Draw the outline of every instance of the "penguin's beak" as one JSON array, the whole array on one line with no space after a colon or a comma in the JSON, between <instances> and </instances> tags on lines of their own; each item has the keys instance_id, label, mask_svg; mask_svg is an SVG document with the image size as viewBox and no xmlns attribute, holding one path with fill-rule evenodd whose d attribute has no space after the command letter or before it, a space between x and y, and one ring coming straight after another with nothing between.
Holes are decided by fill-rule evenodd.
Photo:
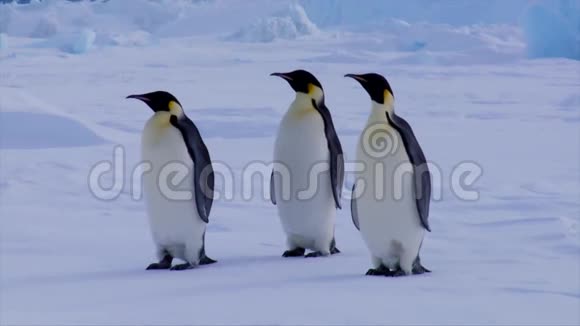
<instances>
[{"instance_id":1,"label":"penguin's beak","mask_svg":"<svg viewBox=\"0 0 580 326\"><path fill-rule=\"evenodd\" d=\"M125 98L130 99L137 99L142 101L146 103L152 101L149 98L144 95L130 95Z\"/></svg>"},{"instance_id":2,"label":"penguin's beak","mask_svg":"<svg viewBox=\"0 0 580 326\"><path fill-rule=\"evenodd\" d=\"M360 75L354 74L347 74L343 76L345 77L349 77L354 79L362 83L362 82L366 82L366 80L362 77Z\"/></svg>"},{"instance_id":3,"label":"penguin's beak","mask_svg":"<svg viewBox=\"0 0 580 326\"><path fill-rule=\"evenodd\" d=\"M282 73L274 72L276 73L271 73L270 76L276 76L284 79L290 82L293 80L287 73Z\"/></svg>"}]
</instances>

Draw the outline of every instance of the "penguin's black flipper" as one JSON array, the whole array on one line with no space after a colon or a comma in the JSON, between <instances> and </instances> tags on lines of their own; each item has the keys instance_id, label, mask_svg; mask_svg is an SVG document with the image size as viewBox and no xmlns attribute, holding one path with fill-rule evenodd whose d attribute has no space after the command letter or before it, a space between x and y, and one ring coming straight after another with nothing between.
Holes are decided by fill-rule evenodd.
<instances>
[{"instance_id":1,"label":"penguin's black flipper","mask_svg":"<svg viewBox=\"0 0 580 326\"><path fill-rule=\"evenodd\" d=\"M175 116L171 116L170 121L172 125L178 129L181 133L189 154L194 164L194 190L195 202L198 214L203 221L209 223L209 217L213 202L215 177L209 152L203 140L199 131L193 122L186 116L184 115L179 118Z\"/></svg>"},{"instance_id":2,"label":"penguin's black flipper","mask_svg":"<svg viewBox=\"0 0 580 326\"><path fill-rule=\"evenodd\" d=\"M355 227L360 231L360 226L358 216L358 211L356 197L355 191L356 187L356 181L353 185L351 195L351 215L352 221Z\"/></svg>"},{"instance_id":3,"label":"penguin's black flipper","mask_svg":"<svg viewBox=\"0 0 580 326\"><path fill-rule=\"evenodd\" d=\"M416 205L422 226L428 231L431 231L428 219L431 196L431 177L426 158L415 136L411 127L407 121L393 113L392 114L386 113L386 116L389 122L399 133L401 137L409 159L413 166L414 174L413 172L414 180Z\"/></svg>"},{"instance_id":4,"label":"penguin's black flipper","mask_svg":"<svg viewBox=\"0 0 580 326\"><path fill-rule=\"evenodd\" d=\"M345 168L344 167L344 159L343 150L332 120L331 115L323 100L318 105L313 98L312 104L316 110L320 113L324 123L324 130L328 148L330 153L330 163L329 161L331 184L336 207L336 208L341 209L341 204L342 190L344 179Z\"/></svg>"},{"instance_id":5,"label":"penguin's black flipper","mask_svg":"<svg viewBox=\"0 0 580 326\"><path fill-rule=\"evenodd\" d=\"M274 186L274 171L272 171L270 181L270 197L272 204L276 205L275 191Z\"/></svg>"},{"instance_id":6,"label":"penguin's black flipper","mask_svg":"<svg viewBox=\"0 0 580 326\"><path fill-rule=\"evenodd\" d=\"M413 264L412 271L413 275L417 275L427 273L431 273L431 270L428 269L422 265L421 266L420 258L418 255L417 257Z\"/></svg>"}]
</instances>

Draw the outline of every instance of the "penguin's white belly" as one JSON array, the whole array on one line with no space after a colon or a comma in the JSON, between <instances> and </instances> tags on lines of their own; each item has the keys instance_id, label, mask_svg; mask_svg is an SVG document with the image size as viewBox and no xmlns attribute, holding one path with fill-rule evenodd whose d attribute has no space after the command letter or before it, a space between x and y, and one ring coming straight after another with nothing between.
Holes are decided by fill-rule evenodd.
<instances>
[{"instance_id":1,"label":"penguin's white belly","mask_svg":"<svg viewBox=\"0 0 580 326\"><path fill-rule=\"evenodd\" d=\"M399 134L393 130L394 135L398 138L398 147L394 153L390 153L386 157L376 158L368 156L359 145L357 152L358 161L366 164L366 171L359 174L357 179L363 179L366 186L363 192L357 200L358 219L362 236L373 257L375 264L379 261L387 267L394 268L400 263L402 268L408 271L417 255L425 232L421 225L416 205L413 181L412 167ZM377 166L384 172L383 176L374 172ZM382 183L383 193L376 191L376 187L381 188ZM412 171L405 173L401 175L401 171Z\"/></svg>"},{"instance_id":2,"label":"penguin's white belly","mask_svg":"<svg viewBox=\"0 0 580 326\"><path fill-rule=\"evenodd\" d=\"M143 134L142 145L142 161L151 163L153 169L143 175L143 189L152 237L157 247L158 255L162 256L162 251L166 250L174 257L179 258L194 264L198 264L199 252L203 245L203 236L207 224L201 220L197 212L193 188L193 163L188 153L181 134L177 129L171 126L161 129L148 122ZM173 174L166 172L174 170L167 168L176 163L183 166L179 169L186 167L189 173L179 185L173 185L172 180Z\"/></svg>"},{"instance_id":3,"label":"penguin's white belly","mask_svg":"<svg viewBox=\"0 0 580 326\"><path fill-rule=\"evenodd\" d=\"M335 208L328 164L330 155L324 131L324 124L321 116L316 112L312 112L303 117L299 118L288 115L283 119L278 132L275 147L274 160L287 168L289 172L289 178L284 178L275 173L274 178L275 191L278 211L282 226L288 238L289 246L297 246L313 250L327 252L334 234Z\"/></svg>"}]
</instances>

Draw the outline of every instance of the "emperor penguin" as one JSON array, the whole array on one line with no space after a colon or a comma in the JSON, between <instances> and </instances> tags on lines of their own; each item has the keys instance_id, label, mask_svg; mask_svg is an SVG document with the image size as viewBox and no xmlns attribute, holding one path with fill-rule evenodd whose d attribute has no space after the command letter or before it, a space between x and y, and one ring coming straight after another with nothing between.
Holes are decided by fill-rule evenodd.
<instances>
[{"instance_id":1,"label":"emperor penguin","mask_svg":"<svg viewBox=\"0 0 580 326\"><path fill-rule=\"evenodd\" d=\"M271 76L277 76L287 81L295 92L295 98L280 123L275 142L274 155L274 166L270 182L270 196L273 204L277 206L279 218L286 236L288 250L283 253L283 257L293 257L304 256L306 248L313 251L305 257L316 257L339 253L334 236L336 208L341 209L341 193L344 177L344 161L342 147L334 127L331 115L325 103L323 88L319 81L310 73L304 70L297 70L286 73L272 73Z\"/></svg>"},{"instance_id":2,"label":"emperor penguin","mask_svg":"<svg viewBox=\"0 0 580 326\"><path fill-rule=\"evenodd\" d=\"M176 270L184 270L217 262L205 255L205 234L213 201L214 177L210 155L197 127L186 115L179 101L170 93L163 91L157 91L149 93L127 96L131 98L141 100L153 110L154 114L146 123L142 135L141 153L143 162L151 163L151 169L143 175L143 191L150 228L159 261L148 266L147 270L167 269ZM181 173L184 179L176 186L173 177ZM182 259L185 263L172 266L173 258Z\"/></svg>"},{"instance_id":3,"label":"emperor penguin","mask_svg":"<svg viewBox=\"0 0 580 326\"><path fill-rule=\"evenodd\" d=\"M351 199L351 214L354 225L360 232L370 252L373 268L368 270L367 275L399 276L431 272L421 265L419 253L426 230L430 231L428 218L431 193L431 179L425 156L409 124L395 113L393 91L388 81L381 75L373 73L359 75L355 74L344 75L358 81L370 96L372 102L370 114L366 126L359 139L356 151L356 163L363 163L364 167L361 172L356 172Z\"/></svg>"}]
</instances>

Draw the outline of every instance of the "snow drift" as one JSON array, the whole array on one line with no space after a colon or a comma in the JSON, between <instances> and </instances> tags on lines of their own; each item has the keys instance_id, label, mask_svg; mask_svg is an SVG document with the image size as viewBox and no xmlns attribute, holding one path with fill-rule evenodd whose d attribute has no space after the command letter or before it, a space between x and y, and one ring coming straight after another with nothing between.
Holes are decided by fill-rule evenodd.
<instances>
[{"instance_id":1,"label":"snow drift","mask_svg":"<svg viewBox=\"0 0 580 326\"><path fill-rule=\"evenodd\" d=\"M27 5L13 3L0 5L0 34L6 34L1 43L7 42L7 36L38 39L32 46L56 48L68 53L81 54L96 48L111 46L145 46L158 43L159 39L177 37L207 37L218 41L223 40L256 43L268 43L278 40L292 40L317 34L329 39L341 37L350 32L374 35L374 39L362 45L368 50L418 52L420 56L430 61L424 51L465 51L465 55L486 58L490 55L524 57L526 47L528 56L534 58L551 57L580 58L580 3L569 0L528 2L528 0L468 2L437 0L428 2L416 0L401 2L369 0L363 3L355 0L320 0L276 1L258 0L252 1L129 0L125 1L33 1ZM319 28L327 32L321 34Z\"/></svg>"},{"instance_id":2,"label":"snow drift","mask_svg":"<svg viewBox=\"0 0 580 326\"><path fill-rule=\"evenodd\" d=\"M460 1L438 0L427 1L417 0L398 1L370 0L361 1L355 0L299 0L301 4L314 22L319 26L325 27L329 26L360 25L376 23L391 18L404 20L411 23L420 22L428 22L440 24L448 24L456 26L478 24L516 24L518 17L529 0L514 0Z\"/></svg>"},{"instance_id":3,"label":"snow drift","mask_svg":"<svg viewBox=\"0 0 580 326\"><path fill-rule=\"evenodd\" d=\"M227 35L238 29L251 23L260 17L266 17L288 5L287 1L275 3L266 0L248 1L217 1L165 0L152 1L148 0L124 0L100 2L36 1L29 4L0 4L0 32L12 37L43 39L41 46L50 46L62 49L66 52L77 53L96 47L105 46L141 46L149 44L159 38L175 37ZM301 13L288 11L297 33L303 33L312 27L300 17ZM74 46L80 42L91 46Z\"/></svg>"},{"instance_id":4,"label":"snow drift","mask_svg":"<svg viewBox=\"0 0 580 326\"><path fill-rule=\"evenodd\" d=\"M292 40L301 36L312 35L318 33L318 29L315 24L311 22L303 8L300 5L292 4L287 9L272 16L260 19L249 26L243 28L226 39L245 42L271 42L279 39Z\"/></svg>"},{"instance_id":5,"label":"snow drift","mask_svg":"<svg viewBox=\"0 0 580 326\"><path fill-rule=\"evenodd\" d=\"M422 30L421 25L432 24L477 29L483 25L519 25L525 36L522 41L526 43L529 56L533 58L552 57L562 57L580 60L580 2L571 0L541 1L514 0L510 1L497 0L483 1L449 1L445 0L396 2L379 0L367 0L362 6L359 0L301 0L300 2L314 23L322 27L348 27L358 29L365 28L369 29L394 19L404 21L410 25L420 25L415 30ZM412 34L410 39L403 35L395 42L406 43L401 49L423 49L425 44L420 38L438 38L437 44L429 41L429 45L444 48L451 48L450 44L457 40L456 33L450 33L451 43L434 35L428 35L422 32L422 36L415 40ZM436 26L433 34L441 34L441 28ZM510 35L520 36L514 33ZM497 47L502 52L506 52Z\"/></svg>"},{"instance_id":6,"label":"snow drift","mask_svg":"<svg viewBox=\"0 0 580 326\"><path fill-rule=\"evenodd\" d=\"M536 3L528 7L524 13L521 24L526 40L528 55L533 58L556 57L563 57L573 59L580 60L580 3L571 1L559 1L561 2L543 3Z\"/></svg>"}]
</instances>

